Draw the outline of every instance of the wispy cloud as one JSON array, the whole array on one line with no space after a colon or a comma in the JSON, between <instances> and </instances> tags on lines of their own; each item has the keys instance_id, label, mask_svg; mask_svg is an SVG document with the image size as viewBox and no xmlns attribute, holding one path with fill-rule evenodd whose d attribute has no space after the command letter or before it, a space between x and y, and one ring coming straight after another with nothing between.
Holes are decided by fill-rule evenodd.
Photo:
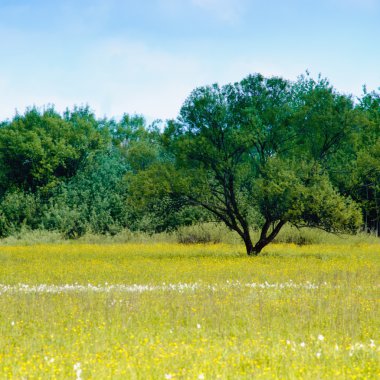
<instances>
[{"instance_id":1,"label":"wispy cloud","mask_svg":"<svg viewBox=\"0 0 380 380\"><path fill-rule=\"evenodd\" d=\"M66 87L61 89L60 94L63 99L73 98L78 104L87 103L97 110L100 116L120 116L125 112L143 114L149 118L175 118L182 103L196 84L203 84L205 79L201 64L196 58L186 54L171 53L165 50L153 46L145 42L123 38L107 38L102 40L98 40L83 53L79 67L68 74L63 72L62 82L66 82ZM57 88L52 87L50 93L57 92ZM85 72L80 67L86 67ZM73 86L67 85L72 82Z\"/></svg>"},{"instance_id":2,"label":"wispy cloud","mask_svg":"<svg viewBox=\"0 0 380 380\"><path fill-rule=\"evenodd\" d=\"M193 5L205 11L209 12L218 18L224 21L231 23L235 23L239 21L244 11L246 4L246 0L190 0Z\"/></svg>"},{"instance_id":3,"label":"wispy cloud","mask_svg":"<svg viewBox=\"0 0 380 380\"><path fill-rule=\"evenodd\" d=\"M0 63L0 119L12 116L16 107L22 113L26 106L54 103L59 111L76 104L87 103L94 108L98 116L118 116L125 112L139 112L150 118L171 118L176 116L183 101L195 87L216 82L222 84L240 80L249 73L260 72L267 76L278 75L293 79L308 67L312 72L325 74L339 90L356 93L361 92L361 84L367 83L369 89L378 87L380 82L378 66L380 49L374 48L374 36L379 35L379 19L380 0L321 0L317 2L270 0L149 0L142 2L127 0L68 0L59 4L46 0L34 1L32 7L27 0L0 1L0 38L3 58Z\"/></svg>"},{"instance_id":4,"label":"wispy cloud","mask_svg":"<svg viewBox=\"0 0 380 380\"><path fill-rule=\"evenodd\" d=\"M117 41L106 41L91 48L80 57L80 66L74 67L69 71L59 67L56 74L49 73L37 82L31 77L13 81L5 76L0 76L0 102L2 106L0 113L0 118L11 118L16 110L23 113L26 107L35 105L39 107L52 102L58 111L62 111L66 108L75 105L88 104L95 109L98 116L120 116L126 112L143 114L149 118L160 118L175 117L184 99L184 94L188 94L193 86L191 82L201 71L197 66L196 62L188 57L179 57L150 49L142 44ZM81 69L82 65L86 70Z\"/></svg>"}]
</instances>

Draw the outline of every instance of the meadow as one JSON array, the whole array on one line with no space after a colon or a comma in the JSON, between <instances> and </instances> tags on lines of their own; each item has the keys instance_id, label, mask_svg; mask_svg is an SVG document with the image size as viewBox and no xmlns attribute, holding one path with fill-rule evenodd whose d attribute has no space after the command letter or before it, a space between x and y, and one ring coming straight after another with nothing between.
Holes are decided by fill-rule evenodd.
<instances>
[{"instance_id":1,"label":"meadow","mask_svg":"<svg viewBox=\"0 0 380 380\"><path fill-rule=\"evenodd\" d=\"M380 244L372 243L294 245L281 243L269 245L259 257L247 257L241 245L220 243L185 245L170 243L80 244L61 244L4 245L0 247L0 379L277 379L375 379L380 377L380 315L379 310L380 280Z\"/></svg>"}]
</instances>

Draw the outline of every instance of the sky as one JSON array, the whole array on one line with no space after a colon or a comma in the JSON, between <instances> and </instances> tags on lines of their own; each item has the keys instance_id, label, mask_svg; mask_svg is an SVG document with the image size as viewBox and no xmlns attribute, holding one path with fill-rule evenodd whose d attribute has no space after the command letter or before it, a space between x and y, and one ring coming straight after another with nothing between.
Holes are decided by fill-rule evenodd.
<instances>
[{"instance_id":1,"label":"sky","mask_svg":"<svg viewBox=\"0 0 380 380\"><path fill-rule=\"evenodd\" d=\"M53 105L60 112L75 105L89 105L98 117L120 118L124 113L144 115L148 120L176 118L181 106L194 88L214 83L222 84L239 81L249 74L260 73L266 76L280 76L293 81L308 69L314 77L320 73L330 81L338 91L360 97L364 83L370 91L380 88L380 0L109 0L0 0L0 120L11 119L16 112L23 113L27 107Z\"/></svg>"}]
</instances>

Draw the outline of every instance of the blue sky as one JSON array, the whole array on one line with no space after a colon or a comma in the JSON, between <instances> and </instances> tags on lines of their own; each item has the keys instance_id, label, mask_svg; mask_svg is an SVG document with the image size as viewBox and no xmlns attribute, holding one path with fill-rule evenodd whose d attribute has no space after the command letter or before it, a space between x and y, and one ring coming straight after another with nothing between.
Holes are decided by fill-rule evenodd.
<instances>
[{"instance_id":1,"label":"blue sky","mask_svg":"<svg viewBox=\"0 0 380 380\"><path fill-rule=\"evenodd\" d=\"M16 109L22 113L27 106L53 104L59 112L74 105L89 104L97 116L120 117L124 112L144 114L148 120L176 117L182 103L195 87L216 82L221 84L238 81L250 73L259 72L267 76L277 75L292 80L307 69L315 76L319 73L327 77L339 91L360 96L363 83L371 90L380 88L380 0L129 0L0 0L0 120L13 117Z\"/></svg>"}]
</instances>

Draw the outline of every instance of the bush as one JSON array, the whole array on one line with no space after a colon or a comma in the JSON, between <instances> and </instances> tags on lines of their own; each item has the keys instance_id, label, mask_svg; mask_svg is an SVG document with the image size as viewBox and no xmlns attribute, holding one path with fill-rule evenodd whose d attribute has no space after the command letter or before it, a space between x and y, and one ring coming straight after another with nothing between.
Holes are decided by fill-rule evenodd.
<instances>
[{"instance_id":1,"label":"bush","mask_svg":"<svg viewBox=\"0 0 380 380\"><path fill-rule=\"evenodd\" d=\"M78 238L88 232L96 234L106 234L115 235L127 226L127 219L128 211L126 207L126 190L123 178L127 167L116 150L108 152L102 152L88 158L86 165L72 178L55 189L44 210L41 224L42 228L61 231L66 238Z\"/></svg>"},{"instance_id":2,"label":"bush","mask_svg":"<svg viewBox=\"0 0 380 380\"><path fill-rule=\"evenodd\" d=\"M0 205L0 237L5 237L16 233L24 227L36 228L38 224L40 203L39 199L36 195L20 190L11 190L6 193L1 200Z\"/></svg>"},{"instance_id":3,"label":"bush","mask_svg":"<svg viewBox=\"0 0 380 380\"><path fill-rule=\"evenodd\" d=\"M212 243L216 244L226 240L226 232L229 236L232 232L227 231L226 227L218 223L204 223L202 224L196 224L191 226L181 227L176 231L177 241L183 244L193 244L200 243L198 244Z\"/></svg>"},{"instance_id":4,"label":"bush","mask_svg":"<svg viewBox=\"0 0 380 380\"><path fill-rule=\"evenodd\" d=\"M374 234L360 233L354 235L340 234L334 234L319 229L307 228L302 228L298 229L290 225L286 225L281 231L274 241L277 243L292 243L298 245L327 244L351 244L374 243L378 242L378 240Z\"/></svg>"}]
</instances>

